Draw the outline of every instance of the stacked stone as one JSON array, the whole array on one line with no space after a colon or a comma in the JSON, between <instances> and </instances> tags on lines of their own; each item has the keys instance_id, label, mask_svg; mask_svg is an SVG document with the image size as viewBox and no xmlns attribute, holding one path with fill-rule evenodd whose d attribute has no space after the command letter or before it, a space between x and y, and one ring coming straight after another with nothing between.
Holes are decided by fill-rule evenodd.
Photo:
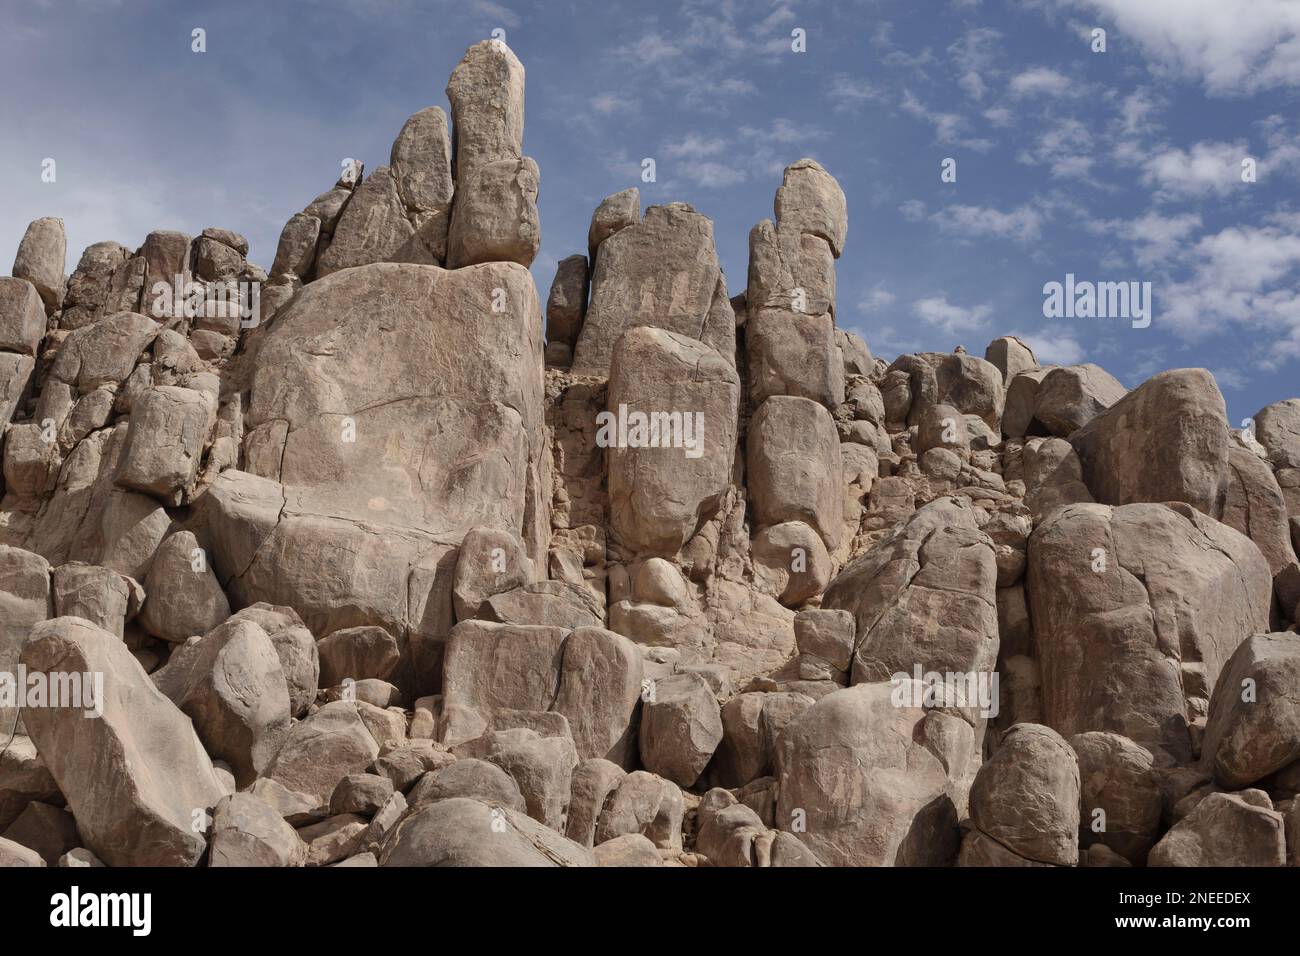
<instances>
[{"instance_id":1,"label":"stacked stone","mask_svg":"<svg viewBox=\"0 0 1300 956\"><path fill-rule=\"evenodd\" d=\"M825 588L834 569L832 556L846 539L839 435L832 412L845 402L845 363L835 330L835 260L842 252L847 230L847 204L839 184L815 160L803 159L787 167L775 200L776 222L764 220L751 230L749 272L743 323L749 406L753 411L747 434L747 481L757 525L751 548L756 582L785 604L794 607Z\"/></svg>"},{"instance_id":2,"label":"stacked stone","mask_svg":"<svg viewBox=\"0 0 1300 956\"><path fill-rule=\"evenodd\" d=\"M0 503L0 672L103 674L102 713L0 700L0 769L0 865L716 865L1281 865L1300 846L1300 658L1296 646L1300 400L1264 408L1252 430L1233 432L1211 375L1195 368L1160 373L1130 392L1096 366L1041 367L1023 341L998 338L980 359L957 349L877 361L860 338L835 326L834 262L844 243L844 194L811 159L788 167L772 220L754 228L747 291L729 300L708 219L680 202L641 210L635 188L608 197L593 214L586 252L561 261L547 304L548 346L529 265L536 251L536 167L522 155L523 67L493 40L471 48L449 83L455 142L438 107L417 112L399 132L387 167L345 178L286 225L256 330L221 316L166 314L153 287L264 279L233 231L153 232L136 253L112 242L91 246L67 283L59 221L34 222L0 291L4 496ZM659 442L631 439L629 415L659 413Z\"/></svg>"}]
</instances>

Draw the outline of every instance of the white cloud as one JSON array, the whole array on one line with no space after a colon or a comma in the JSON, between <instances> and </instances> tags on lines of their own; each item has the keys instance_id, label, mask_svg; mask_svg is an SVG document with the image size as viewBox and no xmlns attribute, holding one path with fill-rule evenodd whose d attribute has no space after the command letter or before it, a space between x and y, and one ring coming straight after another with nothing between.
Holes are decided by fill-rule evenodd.
<instances>
[{"instance_id":1,"label":"white cloud","mask_svg":"<svg viewBox=\"0 0 1300 956\"><path fill-rule=\"evenodd\" d=\"M1108 17L1117 25L1125 40L1139 45L1162 71L1198 77L1212 95L1227 96L1247 95L1263 90L1300 85L1300 5L1292 0L1253 0L1249 4L1218 0L1088 0L1092 8Z\"/></svg>"},{"instance_id":2,"label":"white cloud","mask_svg":"<svg viewBox=\"0 0 1300 956\"><path fill-rule=\"evenodd\" d=\"M872 314L890 306L897 300L897 296L883 287L883 285L879 283L869 290L858 303L858 311L863 314Z\"/></svg>"},{"instance_id":3,"label":"white cloud","mask_svg":"<svg viewBox=\"0 0 1300 956\"><path fill-rule=\"evenodd\" d=\"M619 47L614 52L616 56L629 58L643 65L653 65L681 56L684 51L658 33L651 32L640 37L636 42Z\"/></svg>"},{"instance_id":4,"label":"white cloud","mask_svg":"<svg viewBox=\"0 0 1300 956\"><path fill-rule=\"evenodd\" d=\"M521 23L520 17L503 5L492 0L472 0L470 7L473 12L491 19L497 24L507 27L518 27Z\"/></svg>"},{"instance_id":5,"label":"white cloud","mask_svg":"<svg viewBox=\"0 0 1300 956\"><path fill-rule=\"evenodd\" d=\"M936 212L931 218L944 233L964 239L987 238L998 238L1029 242L1035 241L1040 237L1043 215L1038 209L1026 204L1006 212L991 207L951 204Z\"/></svg>"},{"instance_id":6,"label":"white cloud","mask_svg":"<svg viewBox=\"0 0 1300 956\"><path fill-rule=\"evenodd\" d=\"M868 102L880 102L883 98L883 94L867 80L845 74L835 74L828 85L828 93L836 101L835 108L839 110L856 111Z\"/></svg>"},{"instance_id":7,"label":"white cloud","mask_svg":"<svg viewBox=\"0 0 1300 956\"><path fill-rule=\"evenodd\" d=\"M1187 254L1192 266L1187 278L1165 285L1157 283L1155 323L1167 326L1184 338L1194 341L1238 326L1260 337L1260 345L1268 344L1267 356L1260 363L1273 368L1284 358L1300 358L1300 295L1295 278L1300 270L1300 232L1294 223L1263 226L1234 226L1201 238Z\"/></svg>"},{"instance_id":8,"label":"white cloud","mask_svg":"<svg viewBox=\"0 0 1300 956\"><path fill-rule=\"evenodd\" d=\"M764 128L743 125L738 131L740 138L751 141L763 143L781 143L786 144L809 139L823 138L827 132L815 125L798 125L786 118L775 118Z\"/></svg>"},{"instance_id":9,"label":"white cloud","mask_svg":"<svg viewBox=\"0 0 1300 956\"><path fill-rule=\"evenodd\" d=\"M590 105L595 112L602 115L607 115L628 109L631 105L631 101L612 93L602 93L592 98Z\"/></svg>"},{"instance_id":10,"label":"white cloud","mask_svg":"<svg viewBox=\"0 0 1300 956\"><path fill-rule=\"evenodd\" d=\"M1193 144L1189 149L1175 148L1165 149L1149 157L1143 165L1143 181L1158 188L1164 197L1217 195L1222 196L1243 186L1241 175L1243 159L1251 155L1246 144L1204 141Z\"/></svg>"},{"instance_id":11,"label":"white cloud","mask_svg":"<svg viewBox=\"0 0 1300 956\"><path fill-rule=\"evenodd\" d=\"M1144 267L1153 267L1178 257L1187 250L1189 238L1201 228L1202 220L1199 214L1189 213L1166 217L1154 211L1132 220L1118 220L1098 221L1089 224L1088 228L1096 234L1114 236L1127 241L1134 246L1134 257L1138 264Z\"/></svg>"},{"instance_id":12,"label":"white cloud","mask_svg":"<svg viewBox=\"0 0 1300 956\"><path fill-rule=\"evenodd\" d=\"M983 115L993 126L1003 128L1011 126L1014 121L1014 114L1007 107L993 107L985 111Z\"/></svg>"},{"instance_id":13,"label":"white cloud","mask_svg":"<svg viewBox=\"0 0 1300 956\"><path fill-rule=\"evenodd\" d=\"M1251 381L1250 377L1235 369L1225 368L1216 368L1210 370L1221 391L1226 390L1240 391L1248 387Z\"/></svg>"},{"instance_id":14,"label":"white cloud","mask_svg":"<svg viewBox=\"0 0 1300 956\"><path fill-rule=\"evenodd\" d=\"M1086 354L1084 349L1073 336L1053 332L1049 334L1027 333L1019 331L1014 331L1007 334L1020 338L1031 349L1040 364L1072 365L1082 363Z\"/></svg>"},{"instance_id":15,"label":"white cloud","mask_svg":"<svg viewBox=\"0 0 1300 956\"><path fill-rule=\"evenodd\" d=\"M1139 88L1126 96L1121 102L1120 112L1124 132L1129 135L1134 135L1150 127L1149 118L1159 107L1159 103L1147 90Z\"/></svg>"},{"instance_id":16,"label":"white cloud","mask_svg":"<svg viewBox=\"0 0 1300 956\"><path fill-rule=\"evenodd\" d=\"M710 161L689 161L681 164L679 168L682 175L697 185L706 188L722 188L735 185L748 179L746 171L733 165Z\"/></svg>"},{"instance_id":17,"label":"white cloud","mask_svg":"<svg viewBox=\"0 0 1300 956\"><path fill-rule=\"evenodd\" d=\"M915 199L910 199L900 203L898 208L903 217L909 221L914 222L918 222L924 219L926 215L926 207L923 201Z\"/></svg>"},{"instance_id":18,"label":"white cloud","mask_svg":"<svg viewBox=\"0 0 1300 956\"><path fill-rule=\"evenodd\" d=\"M913 311L922 321L939 329L950 336L980 330L992 313L992 306L987 304L965 307L949 302L945 294L921 299L914 302Z\"/></svg>"},{"instance_id":19,"label":"white cloud","mask_svg":"<svg viewBox=\"0 0 1300 956\"><path fill-rule=\"evenodd\" d=\"M664 155L670 158L678 159L683 158L697 158L714 156L725 151L728 146L723 139L715 137L707 138L694 133L690 133L681 139L667 144L663 149Z\"/></svg>"},{"instance_id":20,"label":"white cloud","mask_svg":"<svg viewBox=\"0 0 1300 956\"><path fill-rule=\"evenodd\" d=\"M973 99L977 100L982 99L986 91L986 86L980 74L970 71L960 77L958 81L959 86Z\"/></svg>"},{"instance_id":21,"label":"white cloud","mask_svg":"<svg viewBox=\"0 0 1300 956\"><path fill-rule=\"evenodd\" d=\"M996 30L982 27L969 30L948 48L948 52L954 63L959 74L958 84L972 99L981 100L988 89L984 74L993 70L997 45L1002 35Z\"/></svg>"},{"instance_id":22,"label":"white cloud","mask_svg":"<svg viewBox=\"0 0 1300 956\"><path fill-rule=\"evenodd\" d=\"M758 88L750 81L734 77L724 79L713 87L717 92L738 96L756 93Z\"/></svg>"},{"instance_id":23,"label":"white cloud","mask_svg":"<svg viewBox=\"0 0 1300 956\"><path fill-rule=\"evenodd\" d=\"M959 145L978 152L985 152L992 148L993 144L990 140L983 138L971 138L966 136L969 125L965 117L958 114L930 109L909 90L905 88L900 105L905 112L933 126L937 141L943 144Z\"/></svg>"},{"instance_id":24,"label":"white cloud","mask_svg":"<svg viewBox=\"0 0 1300 956\"><path fill-rule=\"evenodd\" d=\"M1011 93L1018 97L1041 95L1050 96L1062 96L1070 92L1074 84L1070 78L1059 72L1045 67L1034 67L1020 73L1011 79L1009 86Z\"/></svg>"}]
</instances>

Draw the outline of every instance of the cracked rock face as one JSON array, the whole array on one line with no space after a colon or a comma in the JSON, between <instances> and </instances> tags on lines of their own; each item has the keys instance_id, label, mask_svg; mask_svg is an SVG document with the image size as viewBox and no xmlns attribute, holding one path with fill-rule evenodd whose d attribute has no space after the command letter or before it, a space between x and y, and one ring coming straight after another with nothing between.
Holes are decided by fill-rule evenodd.
<instances>
[{"instance_id":1,"label":"cracked rock face","mask_svg":"<svg viewBox=\"0 0 1300 956\"><path fill-rule=\"evenodd\" d=\"M1237 433L1209 372L1171 369L1129 391L1098 365L1042 366L1022 339L1000 336L978 357L958 349L878 358L836 307L836 268L848 240L847 197L819 161L794 157L749 236L745 288L730 297L707 211L673 200L643 209L637 187L604 198L557 262L540 262L539 165L524 153L524 66L502 41L475 44L451 74L445 102L413 113L369 172L358 162L294 198L268 273L233 229L154 230L137 246L97 241L69 266L62 220L32 222L0 287L0 743L0 864L22 866L913 866L1276 865L1295 856L1299 786L1300 398L1273 403ZM41 696L13 693L19 672L48 683ZM543 313L530 265L553 273ZM230 284L244 289L229 308L208 306ZM158 293L180 277L196 300Z\"/></svg>"}]
</instances>

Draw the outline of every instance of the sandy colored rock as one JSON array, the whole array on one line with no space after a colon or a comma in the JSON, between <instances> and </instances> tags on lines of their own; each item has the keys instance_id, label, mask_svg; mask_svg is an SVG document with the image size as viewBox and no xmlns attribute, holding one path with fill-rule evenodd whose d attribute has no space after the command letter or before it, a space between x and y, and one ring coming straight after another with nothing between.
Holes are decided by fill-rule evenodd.
<instances>
[{"instance_id":1,"label":"sandy colored rock","mask_svg":"<svg viewBox=\"0 0 1300 956\"><path fill-rule=\"evenodd\" d=\"M813 528L801 521L786 521L760 530L751 541L751 553L756 583L787 607L795 607L824 590L830 581L833 564L822 539Z\"/></svg>"},{"instance_id":2,"label":"sandy colored rock","mask_svg":"<svg viewBox=\"0 0 1300 956\"><path fill-rule=\"evenodd\" d=\"M67 800L85 844L110 865L193 866L207 847L203 833L192 828L195 813L210 810L225 794L187 717L153 685L119 638L77 618L60 618L34 626L22 654L22 663L32 672L62 671L103 674L102 718L84 720L82 707L28 708L23 715L29 732Z\"/></svg>"},{"instance_id":3,"label":"sandy colored rock","mask_svg":"<svg viewBox=\"0 0 1300 956\"><path fill-rule=\"evenodd\" d=\"M844 365L835 343L833 322L829 314L807 315L792 311L768 308L750 314L746 326L750 401L757 407L773 395L791 395L813 400L832 409L844 401Z\"/></svg>"},{"instance_id":4,"label":"sandy colored rock","mask_svg":"<svg viewBox=\"0 0 1300 956\"><path fill-rule=\"evenodd\" d=\"M1187 715L1199 683L1201 701L1238 645L1252 634L1267 631L1272 577L1258 548L1241 534L1182 503L1125 505L1075 504L1056 509L1030 536L1026 583L1037 651L1041 665L1044 723L1066 736L1093 730L1118 733L1154 752L1160 749L1184 762L1191 754ZM1191 682L1193 663L1202 679Z\"/></svg>"},{"instance_id":5,"label":"sandy colored rock","mask_svg":"<svg viewBox=\"0 0 1300 956\"><path fill-rule=\"evenodd\" d=\"M24 868L43 867L47 865L38 852L9 839L0 837L0 868Z\"/></svg>"},{"instance_id":6,"label":"sandy colored rock","mask_svg":"<svg viewBox=\"0 0 1300 956\"><path fill-rule=\"evenodd\" d=\"M589 284L588 258L580 254L563 258L558 264L555 276L549 291L546 309L546 331L548 343L562 342L572 347L579 335L586 312Z\"/></svg>"},{"instance_id":7,"label":"sandy colored rock","mask_svg":"<svg viewBox=\"0 0 1300 956\"><path fill-rule=\"evenodd\" d=\"M1235 794L1214 793L1202 800L1195 809L1174 826L1152 850L1148 858L1148 866L1169 866L1192 867L1286 866L1283 816L1273 810L1251 805Z\"/></svg>"},{"instance_id":8,"label":"sandy colored rock","mask_svg":"<svg viewBox=\"0 0 1300 956\"><path fill-rule=\"evenodd\" d=\"M307 849L301 838L276 810L251 794L237 793L224 798L215 807L209 853L209 865L227 867L285 867L300 866L305 863Z\"/></svg>"},{"instance_id":9,"label":"sandy colored rock","mask_svg":"<svg viewBox=\"0 0 1300 956\"><path fill-rule=\"evenodd\" d=\"M1267 405L1256 413L1253 420L1255 438L1265 450L1269 461L1276 468L1300 468L1300 399L1288 399Z\"/></svg>"},{"instance_id":10,"label":"sandy colored rock","mask_svg":"<svg viewBox=\"0 0 1300 956\"><path fill-rule=\"evenodd\" d=\"M72 562L54 569L52 579L53 617L75 616L87 620L99 627L122 637L124 621L136 615L145 594L139 583L110 569Z\"/></svg>"},{"instance_id":11,"label":"sandy colored rock","mask_svg":"<svg viewBox=\"0 0 1300 956\"><path fill-rule=\"evenodd\" d=\"M683 787L690 787L704 770L722 740L724 731L717 700L707 681L697 674L679 674L655 681L653 691L643 703L640 733L640 754L646 769L664 777Z\"/></svg>"},{"instance_id":12,"label":"sandy colored rock","mask_svg":"<svg viewBox=\"0 0 1300 956\"><path fill-rule=\"evenodd\" d=\"M552 709L567 718L580 759L602 758L625 767L634 765L637 752L637 724L643 676L643 661L639 649L626 637L598 627L583 627L573 631L564 642L558 688Z\"/></svg>"},{"instance_id":13,"label":"sandy colored rock","mask_svg":"<svg viewBox=\"0 0 1300 956\"><path fill-rule=\"evenodd\" d=\"M1059 437L1069 437L1077 430L1124 397L1126 391L1118 381L1098 366L1091 364L1053 368L1044 376L1037 390L1033 418L1050 434Z\"/></svg>"},{"instance_id":14,"label":"sandy colored rock","mask_svg":"<svg viewBox=\"0 0 1300 956\"><path fill-rule=\"evenodd\" d=\"M733 365L701 342L657 328L641 327L624 333L612 355L604 434L598 429L596 443L606 448L611 527L626 547L644 555L672 556L682 547L703 520L716 511L732 477L740 385ZM630 415L639 412L648 419L638 432Z\"/></svg>"},{"instance_id":15,"label":"sandy colored rock","mask_svg":"<svg viewBox=\"0 0 1300 956\"><path fill-rule=\"evenodd\" d=\"M1300 639L1293 632L1251 635L1238 646L1219 675L1211 700L1202 746L1202 767L1225 787L1236 789L1247 787L1300 759Z\"/></svg>"},{"instance_id":16,"label":"sandy colored rock","mask_svg":"<svg viewBox=\"0 0 1300 956\"><path fill-rule=\"evenodd\" d=\"M633 187L606 197L597 207L593 213L589 228L588 239L588 257L593 266L596 260L598 248L605 239L622 229L640 222L641 218L639 189Z\"/></svg>"},{"instance_id":17,"label":"sandy colored rock","mask_svg":"<svg viewBox=\"0 0 1300 956\"><path fill-rule=\"evenodd\" d=\"M337 631L321 639L317 645L320 661L321 683L327 687L339 686L346 677L358 681L370 678L385 679L398 667L401 657L400 647L396 639L384 628L375 626L362 626Z\"/></svg>"},{"instance_id":18,"label":"sandy colored rock","mask_svg":"<svg viewBox=\"0 0 1300 956\"><path fill-rule=\"evenodd\" d=\"M451 140L446 115L440 107L433 106L419 111L408 118L393 143L390 154L390 164L399 195L420 239L438 262L446 260L446 239L451 217L452 200L455 189L452 173Z\"/></svg>"},{"instance_id":19,"label":"sandy colored rock","mask_svg":"<svg viewBox=\"0 0 1300 956\"><path fill-rule=\"evenodd\" d=\"M290 704L287 686L275 649L265 631L252 621L231 620L197 640L190 641L174 651L166 666L153 675L153 684L194 721L195 729L208 751L229 764L240 787L247 786L266 772L290 734Z\"/></svg>"},{"instance_id":20,"label":"sandy colored rock","mask_svg":"<svg viewBox=\"0 0 1300 956\"><path fill-rule=\"evenodd\" d=\"M456 182L460 187L481 166L495 161L521 158L524 127L525 72L521 63L505 43L499 40L483 40L471 46L450 76L446 91L453 112Z\"/></svg>"},{"instance_id":21,"label":"sandy colored rock","mask_svg":"<svg viewBox=\"0 0 1300 956\"><path fill-rule=\"evenodd\" d=\"M1184 501L1208 515L1217 515L1228 481L1229 436L1224 403L1212 375L1203 369L1178 369L1160 373L1098 414L1069 437L1082 465L1084 478L1095 499L1103 504L1122 505L1140 501Z\"/></svg>"},{"instance_id":22,"label":"sandy colored rock","mask_svg":"<svg viewBox=\"0 0 1300 956\"><path fill-rule=\"evenodd\" d=\"M830 414L821 406L805 398L778 396L766 400L750 421L747 448L747 464L749 487L758 521L763 525L775 525L785 521L803 521L819 532L830 551L838 547L843 533L843 496L840 486L841 470L838 438Z\"/></svg>"},{"instance_id":23,"label":"sandy colored rock","mask_svg":"<svg viewBox=\"0 0 1300 956\"><path fill-rule=\"evenodd\" d=\"M970 792L971 823L984 834L1016 854L1034 861L1061 866L1077 865L1080 816L1080 774L1074 751L1059 734L1042 725L1020 724L1011 728L1000 742L992 758L983 765L976 776Z\"/></svg>"},{"instance_id":24,"label":"sandy colored rock","mask_svg":"<svg viewBox=\"0 0 1300 956\"><path fill-rule=\"evenodd\" d=\"M500 709L543 711L550 710L558 692L564 645L569 632L555 627L509 625L477 621L466 621L456 625L449 636L444 669L442 739L448 746L473 739L487 729L492 713Z\"/></svg>"},{"instance_id":25,"label":"sandy colored rock","mask_svg":"<svg viewBox=\"0 0 1300 956\"><path fill-rule=\"evenodd\" d=\"M291 608L259 603L241 609L232 615L233 619L251 621L261 627L270 638L281 665L289 694L291 715L300 718L315 701L318 687L321 667L316 640Z\"/></svg>"},{"instance_id":26,"label":"sandy colored rock","mask_svg":"<svg viewBox=\"0 0 1300 956\"><path fill-rule=\"evenodd\" d=\"M230 616L230 604L207 560L207 556L191 531L180 531L165 539L154 557L145 584L146 599L140 617L140 624L153 635L175 643L182 643L191 636L206 634Z\"/></svg>"},{"instance_id":27,"label":"sandy colored rock","mask_svg":"<svg viewBox=\"0 0 1300 956\"><path fill-rule=\"evenodd\" d=\"M526 812L526 805L518 785L508 773L496 764L475 758L463 758L439 770L429 772L416 783L409 796L409 804L415 809L442 799L471 798L496 806L505 807L522 813Z\"/></svg>"},{"instance_id":28,"label":"sandy colored rock","mask_svg":"<svg viewBox=\"0 0 1300 956\"><path fill-rule=\"evenodd\" d=\"M0 277L0 349L36 356L42 338L46 330L46 317L42 299L35 286L25 279L5 277Z\"/></svg>"},{"instance_id":29,"label":"sandy colored rock","mask_svg":"<svg viewBox=\"0 0 1300 956\"><path fill-rule=\"evenodd\" d=\"M734 366L735 342L735 318L727 298L714 245L712 222L687 204L675 203L647 208L643 221L629 225L603 239L595 262L590 303L574 353L573 374L602 375L610 370L617 340L625 331L642 325L696 338L719 353L725 363Z\"/></svg>"},{"instance_id":30,"label":"sandy colored rock","mask_svg":"<svg viewBox=\"0 0 1300 956\"><path fill-rule=\"evenodd\" d=\"M856 622L856 642L852 670L853 683L886 681L897 673L912 675L918 665L922 672L991 673L997 660L999 638L996 605L997 570L992 541L977 527L973 508L965 498L939 498L918 510L909 520L841 571L823 595L822 607L852 612ZM967 702L973 720L978 702Z\"/></svg>"},{"instance_id":31,"label":"sandy colored rock","mask_svg":"<svg viewBox=\"0 0 1300 956\"><path fill-rule=\"evenodd\" d=\"M862 684L829 694L795 718L777 741L776 774L779 784L776 826L794 835L826 865L941 865L955 861L959 843L956 809L950 797L948 776L940 760L915 738L917 727L927 719L921 708L894 706L890 683ZM801 827L795 827L796 811L801 811Z\"/></svg>"},{"instance_id":32,"label":"sandy colored rock","mask_svg":"<svg viewBox=\"0 0 1300 956\"><path fill-rule=\"evenodd\" d=\"M1009 383L1012 378L1022 371L1038 368L1038 363L1031 348L1017 336L1003 336L993 340L986 349L984 358L999 369L1002 374L1004 383Z\"/></svg>"},{"instance_id":33,"label":"sandy colored rock","mask_svg":"<svg viewBox=\"0 0 1300 956\"><path fill-rule=\"evenodd\" d=\"M287 221L281 232L271 272L274 277L288 273L302 278L309 274L315 261L317 246L321 231L321 221L316 216L298 212Z\"/></svg>"},{"instance_id":34,"label":"sandy colored rock","mask_svg":"<svg viewBox=\"0 0 1300 956\"><path fill-rule=\"evenodd\" d=\"M467 866L516 867L593 866L594 862L591 852L521 813L507 808L491 807L474 799L454 798L432 803L407 817L390 833L379 856L380 866Z\"/></svg>"},{"instance_id":35,"label":"sandy colored rock","mask_svg":"<svg viewBox=\"0 0 1300 956\"><path fill-rule=\"evenodd\" d=\"M541 175L536 162L524 156L485 163L459 175L457 193L447 241L447 266L453 268L495 261L515 262L526 267L531 265L541 242L540 224L536 206Z\"/></svg>"},{"instance_id":36,"label":"sandy colored rock","mask_svg":"<svg viewBox=\"0 0 1300 956\"><path fill-rule=\"evenodd\" d=\"M208 444L216 418L216 403L210 395L196 390L172 386L160 386L147 389L134 400L126 442L116 480L121 487L150 494L168 504L178 504L188 496L197 477L204 447Z\"/></svg>"},{"instance_id":37,"label":"sandy colored rock","mask_svg":"<svg viewBox=\"0 0 1300 956\"><path fill-rule=\"evenodd\" d=\"M520 541L503 529L476 528L470 530L463 539L456 561L453 589L453 599L457 620L467 620L476 616L483 602L495 594L528 584L534 578L534 569Z\"/></svg>"},{"instance_id":38,"label":"sandy colored rock","mask_svg":"<svg viewBox=\"0 0 1300 956\"><path fill-rule=\"evenodd\" d=\"M847 211L844 193L835 179L815 160L804 158L786 167L782 185L776 195L774 210L779 229L796 233L810 233L826 241L837 258L841 255L847 231Z\"/></svg>"},{"instance_id":39,"label":"sandy colored rock","mask_svg":"<svg viewBox=\"0 0 1300 956\"><path fill-rule=\"evenodd\" d=\"M356 705L345 701L337 701L325 705L304 720L296 723L269 768L267 775L289 789L318 797L323 802L329 797L338 781L346 774L365 770L379 754L379 748L360 716Z\"/></svg>"},{"instance_id":40,"label":"sandy colored rock","mask_svg":"<svg viewBox=\"0 0 1300 956\"><path fill-rule=\"evenodd\" d=\"M1098 844L1105 846L1135 865L1144 864L1147 853L1158 837L1163 806L1161 783L1151 752L1116 733L1090 732L1073 736L1069 742L1078 760L1080 787L1080 812L1079 843L1082 850Z\"/></svg>"},{"instance_id":41,"label":"sandy colored rock","mask_svg":"<svg viewBox=\"0 0 1300 956\"><path fill-rule=\"evenodd\" d=\"M568 838L586 847L593 847L597 824L609 798L615 793L627 773L616 764L602 758L590 758L579 763L573 771L568 814L565 833Z\"/></svg>"},{"instance_id":42,"label":"sandy colored rock","mask_svg":"<svg viewBox=\"0 0 1300 956\"><path fill-rule=\"evenodd\" d=\"M19 245L12 271L13 277L29 281L37 290L48 314L55 312L62 303L65 285L66 251L66 237L63 220L55 217L46 217L31 221Z\"/></svg>"},{"instance_id":43,"label":"sandy colored rock","mask_svg":"<svg viewBox=\"0 0 1300 956\"><path fill-rule=\"evenodd\" d=\"M398 182L390 166L380 166L357 188L343 209L330 243L316 258L315 269L318 277L328 276L338 271L369 264L390 262L432 264L436 261L431 251L406 216L406 209L398 189Z\"/></svg>"}]
</instances>

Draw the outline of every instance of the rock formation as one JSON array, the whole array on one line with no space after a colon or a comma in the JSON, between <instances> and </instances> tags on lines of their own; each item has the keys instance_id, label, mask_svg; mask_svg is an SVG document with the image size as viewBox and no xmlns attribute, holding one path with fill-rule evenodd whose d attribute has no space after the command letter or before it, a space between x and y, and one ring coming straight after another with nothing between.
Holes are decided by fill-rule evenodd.
<instances>
[{"instance_id":1,"label":"rock formation","mask_svg":"<svg viewBox=\"0 0 1300 956\"><path fill-rule=\"evenodd\" d=\"M33 221L0 288L0 403L4 481L0 512L0 865L422 866L1275 865L1296 860L1300 785L1300 399L1262 409L1253 432L1232 431L1213 377L1199 368L1165 371L1130 391L1096 365L1042 367L1023 340L881 359L837 320L835 268L848 240L847 200L832 174L812 158L791 162L775 192L773 215L752 228L745 288L730 295L706 214L678 201L643 209L636 188L601 201L543 299L528 269L539 251L538 164L524 153L524 66L502 42L477 43L450 76L446 104L414 113L371 173L356 164L286 221L269 273L248 260L248 242L227 228L151 232L137 249L108 240L86 248L69 277L62 220Z\"/></svg>"}]
</instances>

